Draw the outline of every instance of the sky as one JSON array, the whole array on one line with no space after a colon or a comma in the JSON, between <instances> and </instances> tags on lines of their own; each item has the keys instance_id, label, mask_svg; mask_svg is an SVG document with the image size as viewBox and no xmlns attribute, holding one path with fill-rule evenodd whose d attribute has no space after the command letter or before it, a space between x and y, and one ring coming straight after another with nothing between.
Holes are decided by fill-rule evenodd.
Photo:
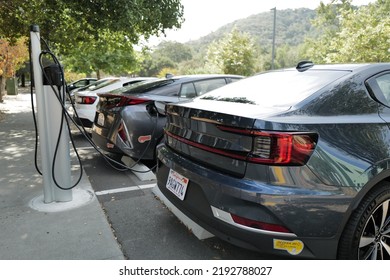
<instances>
[{"instance_id":1,"label":"sky","mask_svg":"<svg viewBox=\"0 0 390 280\"><path fill-rule=\"evenodd\" d=\"M245 18L255 14L270 11L273 7L277 10L302 8L303 7L313 9L313 10L319 6L321 0L181 0L181 2L184 7L184 15L185 21L179 30L167 30L167 37L152 38L148 43L155 45L164 40L176 41L183 43L187 42L191 40L195 40L212 32L223 26L236 20ZM371 2L376 2L373 0L353 0L351 4L358 6L367 4ZM325 3L330 3L330 0L322 0Z\"/></svg>"}]
</instances>

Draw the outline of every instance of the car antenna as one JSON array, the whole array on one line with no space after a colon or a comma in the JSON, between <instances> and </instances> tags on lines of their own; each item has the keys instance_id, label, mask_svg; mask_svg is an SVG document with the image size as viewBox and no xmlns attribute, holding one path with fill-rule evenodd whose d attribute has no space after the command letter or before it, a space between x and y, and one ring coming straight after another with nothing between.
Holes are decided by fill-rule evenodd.
<instances>
[{"instance_id":1,"label":"car antenna","mask_svg":"<svg viewBox=\"0 0 390 280\"><path fill-rule=\"evenodd\" d=\"M314 65L314 63L313 62L308 60L303 60L305 61L301 61L297 64L296 68L299 72L303 72L313 67Z\"/></svg>"},{"instance_id":2,"label":"car antenna","mask_svg":"<svg viewBox=\"0 0 390 280\"><path fill-rule=\"evenodd\" d=\"M172 78L174 75L170 73L166 73L165 78L168 79Z\"/></svg>"}]
</instances>

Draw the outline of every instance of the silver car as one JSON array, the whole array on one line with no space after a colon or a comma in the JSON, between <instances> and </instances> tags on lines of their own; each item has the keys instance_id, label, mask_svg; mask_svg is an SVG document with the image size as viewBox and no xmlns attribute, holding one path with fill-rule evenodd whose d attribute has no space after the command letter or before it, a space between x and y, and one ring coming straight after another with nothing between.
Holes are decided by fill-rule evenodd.
<instances>
[{"instance_id":1,"label":"silver car","mask_svg":"<svg viewBox=\"0 0 390 280\"><path fill-rule=\"evenodd\" d=\"M153 81L144 82L104 94L99 94L99 100L92 130L92 139L99 147L108 152L126 155L138 159L150 160L155 158L155 146L163 140L163 130L166 120L164 110L165 104L186 100L199 96L207 92L243 78L242 76L232 75L189 75L187 76L178 76L170 77Z\"/></svg>"}]
</instances>

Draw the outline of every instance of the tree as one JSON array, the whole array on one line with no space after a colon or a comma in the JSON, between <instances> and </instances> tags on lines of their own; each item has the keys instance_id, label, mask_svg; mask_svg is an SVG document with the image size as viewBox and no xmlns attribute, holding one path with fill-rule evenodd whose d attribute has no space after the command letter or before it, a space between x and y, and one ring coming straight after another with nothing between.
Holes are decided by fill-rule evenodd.
<instances>
[{"instance_id":1,"label":"tree","mask_svg":"<svg viewBox=\"0 0 390 280\"><path fill-rule=\"evenodd\" d=\"M248 34L242 33L235 29L234 29L222 39L218 41L211 43L207 52L207 64L215 66L221 72L227 74L252 75L255 71L255 64L256 66L255 54L256 48Z\"/></svg>"},{"instance_id":2,"label":"tree","mask_svg":"<svg viewBox=\"0 0 390 280\"><path fill-rule=\"evenodd\" d=\"M5 91L5 83L7 78L14 77L16 72L23 64L28 58L28 51L26 43L27 39L26 37L21 37L12 43L5 39L0 39L0 102L3 102L3 98Z\"/></svg>"},{"instance_id":3,"label":"tree","mask_svg":"<svg viewBox=\"0 0 390 280\"><path fill-rule=\"evenodd\" d=\"M118 32L114 33L107 31L100 31L101 34L98 39L93 42L80 42L78 48L73 50L69 51L67 55L63 57L62 61L67 68L75 72L90 74L95 72L99 80L101 77L101 70L105 73L115 75L130 74L136 72L138 69L138 61L131 42L122 34Z\"/></svg>"},{"instance_id":4,"label":"tree","mask_svg":"<svg viewBox=\"0 0 390 280\"><path fill-rule=\"evenodd\" d=\"M334 47L340 50L329 55L330 60L340 62L386 62L390 61L389 43L390 43L390 1L381 0L367 6L360 7L359 9L348 12L343 12L341 16L341 24L342 28L333 42Z\"/></svg>"},{"instance_id":5,"label":"tree","mask_svg":"<svg viewBox=\"0 0 390 280\"><path fill-rule=\"evenodd\" d=\"M164 41L158 45L156 49L153 53L153 56L167 57L168 58L175 63L179 63L183 61L187 61L192 59L192 52L191 48L181 43L172 41Z\"/></svg>"},{"instance_id":6,"label":"tree","mask_svg":"<svg viewBox=\"0 0 390 280\"><path fill-rule=\"evenodd\" d=\"M121 57L127 52L126 60L135 61L134 57L130 58L130 55L134 54L131 45L137 43L141 37L146 38L164 33L166 29L179 28L183 20L183 7L179 0L117 0L113 1L108 0L0 0L0 37L9 38L12 42L21 36L28 34L29 26L34 23L39 25L41 35L60 57L76 56L79 52L84 64L96 64L89 67L94 68L99 65L114 67L118 63L103 63L105 54L101 51L106 51L109 47L121 45ZM72 67L79 68L76 64L76 57L72 62ZM86 59L94 59L101 55L100 62ZM108 72L116 72L116 69L103 69ZM102 48L105 44L110 46ZM127 71L129 67L125 67Z\"/></svg>"},{"instance_id":7,"label":"tree","mask_svg":"<svg viewBox=\"0 0 390 280\"><path fill-rule=\"evenodd\" d=\"M143 50L143 58L140 73L141 76L161 76L161 73L165 73L167 68L171 72L176 74L180 72L178 69L179 64L182 62L188 61L192 59L192 49L189 47L181 43L172 41L162 41L158 46L153 49L147 48Z\"/></svg>"},{"instance_id":8,"label":"tree","mask_svg":"<svg viewBox=\"0 0 390 280\"><path fill-rule=\"evenodd\" d=\"M351 0L344 0L340 1L334 0L328 5L321 4L317 11L318 15L314 22L317 27L322 29L322 33L319 37L313 38L309 38L306 42L306 56L317 63L367 62L381 62L390 60L389 44L390 40L390 2L387 0L379 0L373 3L358 8L351 6Z\"/></svg>"},{"instance_id":9,"label":"tree","mask_svg":"<svg viewBox=\"0 0 390 280\"><path fill-rule=\"evenodd\" d=\"M167 57L163 56L153 56L153 53L148 52L144 52L142 56L141 63L141 65L139 73L140 76L158 76L162 69L166 68L170 69L174 69L176 68L176 64L171 60Z\"/></svg>"},{"instance_id":10,"label":"tree","mask_svg":"<svg viewBox=\"0 0 390 280\"><path fill-rule=\"evenodd\" d=\"M183 7L180 3L180 0L153 0L143 1L121 0L31 0L27 1L23 0L0 0L0 34L10 38L19 37L27 33L31 24L39 24L42 36L49 41L55 42L64 47L68 45L72 46L76 43L94 38L99 35L99 30L109 30L112 32L123 32L131 42L137 43L141 35L147 38L162 33L167 29L181 26L183 13Z\"/></svg>"}]
</instances>

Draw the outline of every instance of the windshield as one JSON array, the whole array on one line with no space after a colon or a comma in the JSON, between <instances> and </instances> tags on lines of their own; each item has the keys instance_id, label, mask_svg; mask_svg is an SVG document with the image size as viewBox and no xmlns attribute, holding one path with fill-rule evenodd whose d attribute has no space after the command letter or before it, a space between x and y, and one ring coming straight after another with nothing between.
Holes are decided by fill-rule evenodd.
<instances>
[{"instance_id":1,"label":"windshield","mask_svg":"<svg viewBox=\"0 0 390 280\"><path fill-rule=\"evenodd\" d=\"M311 71L299 72L295 70L286 70L282 71L269 72L250 77L223 87L206 94L198 98L211 100L251 104L256 105L261 105L265 107L287 106L291 106L301 101L331 82L349 73L349 71Z\"/></svg>"}]
</instances>

